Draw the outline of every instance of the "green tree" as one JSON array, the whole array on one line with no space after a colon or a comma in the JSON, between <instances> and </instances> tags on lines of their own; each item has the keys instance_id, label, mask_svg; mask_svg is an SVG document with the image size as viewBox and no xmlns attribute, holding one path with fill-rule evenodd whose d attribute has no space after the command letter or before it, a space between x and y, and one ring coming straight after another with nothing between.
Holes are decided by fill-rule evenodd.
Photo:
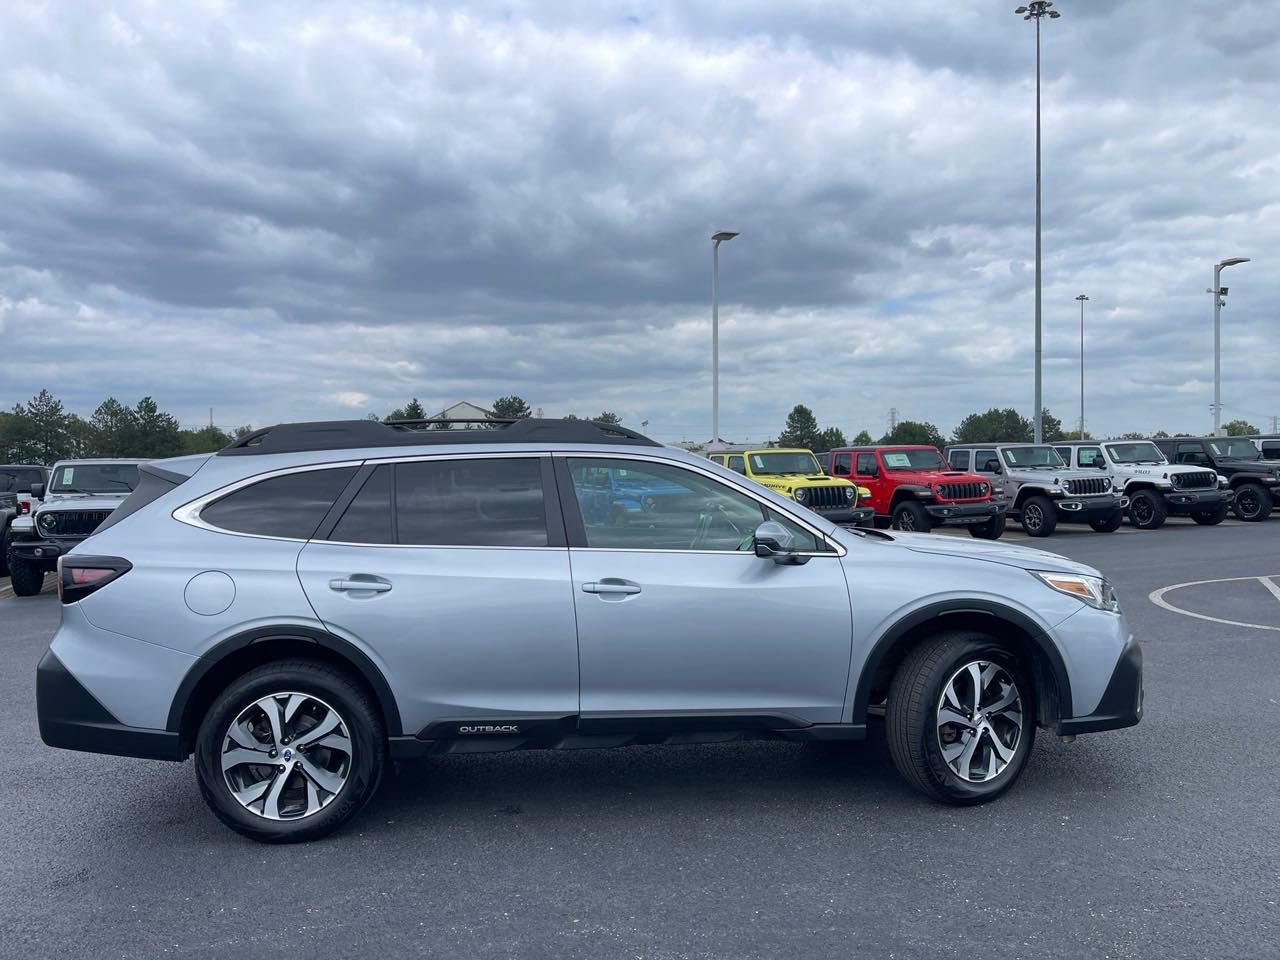
<instances>
[{"instance_id":1,"label":"green tree","mask_svg":"<svg viewBox=\"0 0 1280 960\"><path fill-rule=\"evenodd\" d=\"M597 422L615 425L620 425L623 419L618 415L610 411L603 411L593 419Z\"/></svg>"},{"instance_id":2,"label":"green tree","mask_svg":"<svg viewBox=\"0 0 1280 960\"><path fill-rule=\"evenodd\" d=\"M1146 439L1145 433L1137 432L1127 432L1120 435L1118 439L1128 441L1133 441Z\"/></svg>"},{"instance_id":3,"label":"green tree","mask_svg":"<svg viewBox=\"0 0 1280 960\"><path fill-rule=\"evenodd\" d=\"M1227 436L1246 436L1258 434L1261 432L1259 428L1242 419L1235 419L1223 425Z\"/></svg>"},{"instance_id":4,"label":"green tree","mask_svg":"<svg viewBox=\"0 0 1280 960\"><path fill-rule=\"evenodd\" d=\"M1042 408L1042 440L1046 443L1059 442L1066 438L1061 421L1050 413L1047 408Z\"/></svg>"},{"instance_id":5,"label":"green tree","mask_svg":"<svg viewBox=\"0 0 1280 960\"><path fill-rule=\"evenodd\" d=\"M819 433L817 420L811 409L801 404L797 404L788 415L783 431L779 434L778 443L780 447L796 447L813 449Z\"/></svg>"},{"instance_id":6,"label":"green tree","mask_svg":"<svg viewBox=\"0 0 1280 960\"><path fill-rule=\"evenodd\" d=\"M930 423L907 420L903 420L896 425L895 429L880 439L880 444L925 444L942 448L946 443L945 439L936 426Z\"/></svg>"},{"instance_id":7,"label":"green tree","mask_svg":"<svg viewBox=\"0 0 1280 960\"><path fill-rule=\"evenodd\" d=\"M214 452L221 449L229 444L233 438L214 424L197 429L181 431L182 450L183 454L194 454Z\"/></svg>"},{"instance_id":8,"label":"green tree","mask_svg":"<svg viewBox=\"0 0 1280 960\"><path fill-rule=\"evenodd\" d=\"M954 435L954 443L1030 442L1033 438L1033 424L1012 408L992 408L984 413L973 413L964 418L956 429Z\"/></svg>"},{"instance_id":9,"label":"green tree","mask_svg":"<svg viewBox=\"0 0 1280 960\"><path fill-rule=\"evenodd\" d=\"M72 442L68 432L68 415L65 411L62 402L51 395L48 390L43 389L23 407L16 407L14 413L26 418L31 451L35 462L49 464L72 454Z\"/></svg>"},{"instance_id":10,"label":"green tree","mask_svg":"<svg viewBox=\"0 0 1280 960\"><path fill-rule=\"evenodd\" d=\"M387 416L386 420L417 420L426 419L426 414L422 404L415 396L411 401L402 408L398 408L394 410Z\"/></svg>"},{"instance_id":11,"label":"green tree","mask_svg":"<svg viewBox=\"0 0 1280 960\"><path fill-rule=\"evenodd\" d=\"M1170 434L1162 430L1160 430L1151 435L1153 439L1166 439L1170 438Z\"/></svg>"},{"instance_id":12,"label":"green tree","mask_svg":"<svg viewBox=\"0 0 1280 960\"><path fill-rule=\"evenodd\" d=\"M873 444L873 439L867 430L861 430L853 439L850 445L855 446L864 446Z\"/></svg>"},{"instance_id":13,"label":"green tree","mask_svg":"<svg viewBox=\"0 0 1280 960\"><path fill-rule=\"evenodd\" d=\"M174 456L182 452L183 447L180 424L172 414L160 410L152 397L146 396L139 401L133 410L137 427L135 445L131 455L151 459Z\"/></svg>"},{"instance_id":14,"label":"green tree","mask_svg":"<svg viewBox=\"0 0 1280 960\"><path fill-rule=\"evenodd\" d=\"M846 437L838 427L830 427L820 431L816 435L813 450L820 451L827 451L847 446Z\"/></svg>"},{"instance_id":15,"label":"green tree","mask_svg":"<svg viewBox=\"0 0 1280 960\"><path fill-rule=\"evenodd\" d=\"M94 436L94 446L96 455L106 457L123 457L132 456L137 446L138 425L135 411L125 406L113 397L109 397L96 408L90 419L89 424Z\"/></svg>"},{"instance_id":16,"label":"green tree","mask_svg":"<svg viewBox=\"0 0 1280 960\"><path fill-rule=\"evenodd\" d=\"M12 413L0 413L0 458L9 463L41 463L37 451L37 428L22 405L16 405Z\"/></svg>"},{"instance_id":17,"label":"green tree","mask_svg":"<svg viewBox=\"0 0 1280 960\"><path fill-rule=\"evenodd\" d=\"M492 413L496 419L518 419L529 418L532 412L527 403L517 395L511 395L498 398L492 405Z\"/></svg>"}]
</instances>

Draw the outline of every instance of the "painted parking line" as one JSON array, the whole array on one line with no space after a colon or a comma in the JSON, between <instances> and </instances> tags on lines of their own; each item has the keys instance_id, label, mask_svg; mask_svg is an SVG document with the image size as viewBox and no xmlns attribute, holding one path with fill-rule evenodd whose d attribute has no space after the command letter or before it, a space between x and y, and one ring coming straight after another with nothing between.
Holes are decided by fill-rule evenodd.
<instances>
[{"instance_id":1,"label":"painted parking line","mask_svg":"<svg viewBox=\"0 0 1280 960\"><path fill-rule=\"evenodd\" d=\"M1280 632L1280 626L1233 620L1214 616L1185 609L1176 605L1165 599L1166 595L1175 591L1191 587L1227 583L1256 582L1266 589L1276 600L1280 602L1280 586L1276 582L1280 577L1280 573L1266 576L1227 578L1195 581L1172 585L1157 589L1149 594L1149 600L1159 607L1181 615L1231 626Z\"/></svg>"}]
</instances>

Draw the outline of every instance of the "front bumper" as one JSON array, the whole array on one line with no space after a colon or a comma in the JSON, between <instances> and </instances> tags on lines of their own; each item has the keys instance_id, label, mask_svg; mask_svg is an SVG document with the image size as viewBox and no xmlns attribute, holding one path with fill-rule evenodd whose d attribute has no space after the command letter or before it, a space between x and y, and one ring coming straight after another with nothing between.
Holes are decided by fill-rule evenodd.
<instances>
[{"instance_id":1,"label":"front bumper","mask_svg":"<svg viewBox=\"0 0 1280 960\"><path fill-rule=\"evenodd\" d=\"M40 538L14 539L10 540L10 546L15 556L19 558L49 564L51 570L54 566L58 557L70 551L79 541L61 542Z\"/></svg>"},{"instance_id":2,"label":"front bumper","mask_svg":"<svg viewBox=\"0 0 1280 960\"><path fill-rule=\"evenodd\" d=\"M1213 489L1183 490L1171 490L1162 492L1163 499L1171 506L1195 512L1202 510L1211 510L1223 504L1231 504L1235 497L1235 491L1230 489L1212 488Z\"/></svg>"},{"instance_id":3,"label":"front bumper","mask_svg":"<svg viewBox=\"0 0 1280 960\"><path fill-rule=\"evenodd\" d=\"M1142 719L1144 698L1141 648L1134 638L1130 637L1118 660L1100 701L1093 713L1086 716L1060 720L1056 732L1063 736L1097 732L1136 725Z\"/></svg>"},{"instance_id":4,"label":"front bumper","mask_svg":"<svg viewBox=\"0 0 1280 960\"><path fill-rule=\"evenodd\" d=\"M990 519L1004 514L1007 510L1007 504L1002 502L986 501L971 503L924 503L924 509L936 525L969 525L982 523Z\"/></svg>"},{"instance_id":5,"label":"front bumper","mask_svg":"<svg viewBox=\"0 0 1280 960\"><path fill-rule=\"evenodd\" d=\"M810 508L814 513L831 522L843 525L857 525L871 522L874 517L874 510L870 507L844 507L840 508L822 508L816 509Z\"/></svg>"},{"instance_id":6,"label":"front bumper","mask_svg":"<svg viewBox=\"0 0 1280 960\"><path fill-rule=\"evenodd\" d=\"M67 669L53 652L48 651L37 667L37 719L42 740L50 747L139 758L179 761L184 760L177 732L132 727L121 723Z\"/></svg>"},{"instance_id":7,"label":"front bumper","mask_svg":"<svg viewBox=\"0 0 1280 960\"><path fill-rule=\"evenodd\" d=\"M1119 510L1127 509L1130 499L1126 496L1105 495L1090 497L1065 497L1053 500L1060 522L1087 522L1104 518Z\"/></svg>"}]
</instances>

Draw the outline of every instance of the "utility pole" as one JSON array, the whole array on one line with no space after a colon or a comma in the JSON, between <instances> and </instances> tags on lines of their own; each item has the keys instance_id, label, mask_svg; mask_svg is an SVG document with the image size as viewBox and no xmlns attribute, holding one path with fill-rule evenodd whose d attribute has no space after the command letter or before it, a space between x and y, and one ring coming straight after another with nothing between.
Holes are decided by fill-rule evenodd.
<instances>
[{"instance_id":1,"label":"utility pole","mask_svg":"<svg viewBox=\"0 0 1280 960\"><path fill-rule=\"evenodd\" d=\"M713 388L712 409L712 435L710 449L717 450L720 446L719 417L719 362L718 313L718 251L720 244L739 235L736 231L720 230L711 235L713 257L712 272L712 357Z\"/></svg>"},{"instance_id":2,"label":"utility pole","mask_svg":"<svg viewBox=\"0 0 1280 960\"><path fill-rule=\"evenodd\" d=\"M1078 439L1083 441L1085 437L1085 344L1084 323L1085 303L1090 298L1084 294L1080 294L1075 299L1080 302L1080 410Z\"/></svg>"},{"instance_id":3,"label":"utility pole","mask_svg":"<svg viewBox=\"0 0 1280 960\"><path fill-rule=\"evenodd\" d=\"M896 431L898 412L897 408L895 407L890 408L888 419L889 427L889 433L892 434Z\"/></svg>"},{"instance_id":4,"label":"utility pole","mask_svg":"<svg viewBox=\"0 0 1280 960\"><path fill-rule=\"evenodd\" d=\"M1214 304L1214 397L1213 410L1214 416L1213 435L1218 436L1220 432L1221 413L1222 409L1221 398L1221 310L1225 303L1227 288L1220 286L1221 271L1227 267L1249 262L1249 258L1236 257L1227 259L1215 264L1213 287L1205 292L1212 293Z\"/></svg>"}]
</instances>

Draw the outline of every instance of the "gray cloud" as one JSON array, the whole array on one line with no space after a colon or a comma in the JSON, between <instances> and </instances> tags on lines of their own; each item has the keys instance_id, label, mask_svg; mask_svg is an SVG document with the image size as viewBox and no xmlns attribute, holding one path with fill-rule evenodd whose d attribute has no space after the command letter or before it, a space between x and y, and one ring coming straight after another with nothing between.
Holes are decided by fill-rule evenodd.
<instances>
[{"instance_id":1,"label":"gray cloud","mask_svg":"<svg viewBox=\"0 0 1280 960\"><path fill-rule=\"evenodd\" d=\"M82 410L106 396L149 393L191 423L214 411L223 424L384 412L414 394L435 406L517 392L549 414L615 409L667 440L709 434L708 232L726 225L744 234L722 248L722 408L728 434L759 439L777 431L791 404L809 402L825 422L879 432L889 407L950 429L967 411L992 404L1031 407L1032 34L1003 4L725 2L718 4L575 2L145 4L74 10L56 5L7 8L0 18L0 403L10 405L46 386ZM1274 375L1280 145L1271 106L1280 99L1280 32L1260 2L1211 12L1140 0L1106 5L1062 0L1063 19L1045 26L1045 241L1046 401L1067 422L1075 417L1078 354L1076 292L1089 291L1090 425L1096 431L1205 428L1212 381L1209 282L1213 260L1242 253L1258 261L1230 272L1224 335L1227 417L1280 414Z\"/></svg>"}]
</instances>

